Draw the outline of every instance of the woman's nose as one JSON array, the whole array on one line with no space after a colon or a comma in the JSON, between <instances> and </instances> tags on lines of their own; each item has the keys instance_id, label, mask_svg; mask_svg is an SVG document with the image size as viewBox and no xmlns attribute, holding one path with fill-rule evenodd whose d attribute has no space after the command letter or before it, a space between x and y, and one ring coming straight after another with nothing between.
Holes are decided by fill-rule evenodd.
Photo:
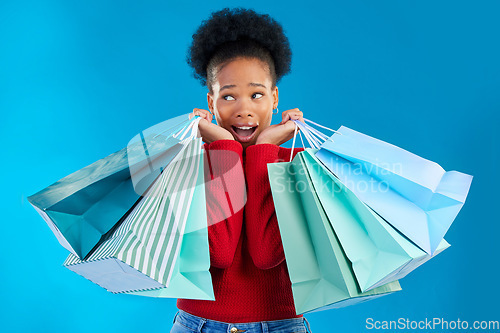
<instances>
[{"instance_id":1,"label":"woman's nose","mask_svg":"<svg viewBox=\"0 0 500 333\"><path fill-rule=\"evenodd\" d=\"M236 118L253 118L255 116L253 112L249 111L239 111L236 116L238 117Z\"/></svg>"},{"instance_id":2,"label":"woman's nose","mask_svg":"<svg viewBox=\"0 0 500 333\"><path fill-rule=\"evenodd\" d=\"M255 107L250 99L240 98L237 106L236 117L245 119L248 118L254 118L256 114L253 109Z\"/></svg>"},{"instance_id":3,"label":"woman's nose","mask_svg":"<svg viewBox=\"0 0 500 333\"><path fill-rule=\"evenodd\" d=\"M255 114L249 107L246 103L242 103L239 108L236 115L239 118L252 118L256 115Z\"/></svg>"}]
</instances>

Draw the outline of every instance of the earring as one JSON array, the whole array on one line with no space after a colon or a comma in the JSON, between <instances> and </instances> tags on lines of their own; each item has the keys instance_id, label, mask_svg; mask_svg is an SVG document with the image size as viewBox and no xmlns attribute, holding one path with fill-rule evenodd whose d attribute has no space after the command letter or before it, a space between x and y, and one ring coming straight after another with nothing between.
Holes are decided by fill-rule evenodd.
<instances>
[{"instance_id":1,"label":"earring","mask_svg":"<svg viewBox=\"0 0 500 333\"><path fill-rule=\"evenodd\" d=\"M273 114L274 115L279 113L278 107L277 106L275 110L277 111L275 113L273 109L272 115Z\"/></svg>"}]
</instances>

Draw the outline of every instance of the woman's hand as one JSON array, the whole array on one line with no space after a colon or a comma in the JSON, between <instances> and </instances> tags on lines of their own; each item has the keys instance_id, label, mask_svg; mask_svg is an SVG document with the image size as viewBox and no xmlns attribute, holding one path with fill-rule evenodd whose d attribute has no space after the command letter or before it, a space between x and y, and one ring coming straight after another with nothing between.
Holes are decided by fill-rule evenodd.
<instances>
[{"instance_id":1,"label":"woman's hand","mask_svg":"<svg viewBox=\"0 0 500 333\"><path fill-rule=\"evenodd\" d=\"M299 120L304 123L303 114L297 107L293 109L282 112L282 120L280 124L270 126L261 132L256 141L256 144L262 144L266 143L278 145L278 146L286 142L292 138L295 130L295 123L291 120Z\"/></svg>"},{"instance_id":2,"label":"woman's hand","mask_svg":"<svg viewBox=\"0 0 500 333\"><path fill-rule=\"evenodd\" d=\"M227 130L217 125L212 123L213 115L207 110L195 108L189 118L196 116L200 116L201 119L198 126L202 139L206 143L211 143L218 140L235 140L231 133Z\"/></svg>"}]
</instances>

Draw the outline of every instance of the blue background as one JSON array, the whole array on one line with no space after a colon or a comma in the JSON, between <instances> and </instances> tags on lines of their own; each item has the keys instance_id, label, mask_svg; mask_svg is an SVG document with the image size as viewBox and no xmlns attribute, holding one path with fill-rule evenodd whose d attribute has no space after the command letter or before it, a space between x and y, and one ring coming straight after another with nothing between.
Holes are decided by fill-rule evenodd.
<instances>
[{"instance_id":1,"label":"blue background","mask_svg":"<svg viewBox=\"0 0 500 333\"><path fill-rule=\"evenodd\" d=\"M168 331L176 311L175 300L112 294L61 266L67 253L25 198L63 177L123 147L138 132L171 117L190 112L194 107L206 108L206 89L193 79L185 60L186 50L197 27L213 11L228 6L247 6L269 14L283 24L294 51L292 73L279 83L281 111L297 107L309 118L332 128L344 125L399 146L438 163L447 170L456 170L475 175L468 200L446 237L452 247L401 281L404 290L400 293L351 307L306 315L315 332L364 332L366 318L381 320L440 318L447 320L499 320L497 300L500 296L498 285L499 267L497 198L499 153L500 67L499 23L500 1L251 1L158 2L114 1L1 1L0 5L0 139L2 144L0 274L1 298L0 331L103 332Z\"/></svg>"}]
</instances>

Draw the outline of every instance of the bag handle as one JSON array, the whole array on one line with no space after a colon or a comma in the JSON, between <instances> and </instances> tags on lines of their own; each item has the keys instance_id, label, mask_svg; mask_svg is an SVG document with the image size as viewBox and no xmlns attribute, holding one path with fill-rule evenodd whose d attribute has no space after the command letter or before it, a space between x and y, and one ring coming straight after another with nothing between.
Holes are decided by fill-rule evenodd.
<instances>
[{"instance_id":1,"label":"bag handle","mask_svg":"<svg viewBox=\"0 0 500 333\"><path fill-rule=\"evenodd\" d=\"M198 137L201 137L198 130L199 122L201 121L201 117L197 116L196 116L192 118L194 119L189 123L189 125L179 131L176 135L177 135L181 134L179 140L184 140L185 136L188 141L189 140L192 140ZM186 136L188 132L189 134L187 137Z\"/></svg>"},{"instance_id":2,"label":"bag handle","mask_svg":"<svg viewBox=\"0 0 500 333\"><path fill-rule=\"evenodd\" d=\"M341 133L337 131L304 118L304 122L297 120L292 120L295 124L295 128L290 158L291 162L295 145L295 140L298 129L300 129L299 134L302 143L302 147L306 148L305 147L301 132L303 133L310 147L316 149L320 149L320 146L326 141L330 139L328 136L311 126L305 123L307 122L316 126L342 135Z\"/></svg>"},{"instance_id":3,"label":"bag handle","mask_svg":"<svg viewBox=\"0 0 500 333\"><path fill-rule=\"evenodd\" d=\"M180 136L179 140L184 140L184 138L189 139L187 140L192 140L198 137L201 137L198 130L199 122L201 121L201 117L197 116L196 116L191 119L190 120L189 124L180 129L177 133L173 134L173 137L176 138Z\"/></svg>"},{"instance_id":4,"label":"bag handle","mask_svg":"<svg viewBox=\"0 0 500 333\"><path fill-rule=\"evenodd\" d=\"M188 117L186 119L179 124L174 125L160 132L153 137L153 139L154 139L159 136L165 132L169 131L175 128L181 127L182 125L181 130L185 128L185 126L190 123L193 120ZM175 137L176 134L173 134L171 135ZM186 125L184 124L186 123Z\"/></svg>"}]
</instances>

